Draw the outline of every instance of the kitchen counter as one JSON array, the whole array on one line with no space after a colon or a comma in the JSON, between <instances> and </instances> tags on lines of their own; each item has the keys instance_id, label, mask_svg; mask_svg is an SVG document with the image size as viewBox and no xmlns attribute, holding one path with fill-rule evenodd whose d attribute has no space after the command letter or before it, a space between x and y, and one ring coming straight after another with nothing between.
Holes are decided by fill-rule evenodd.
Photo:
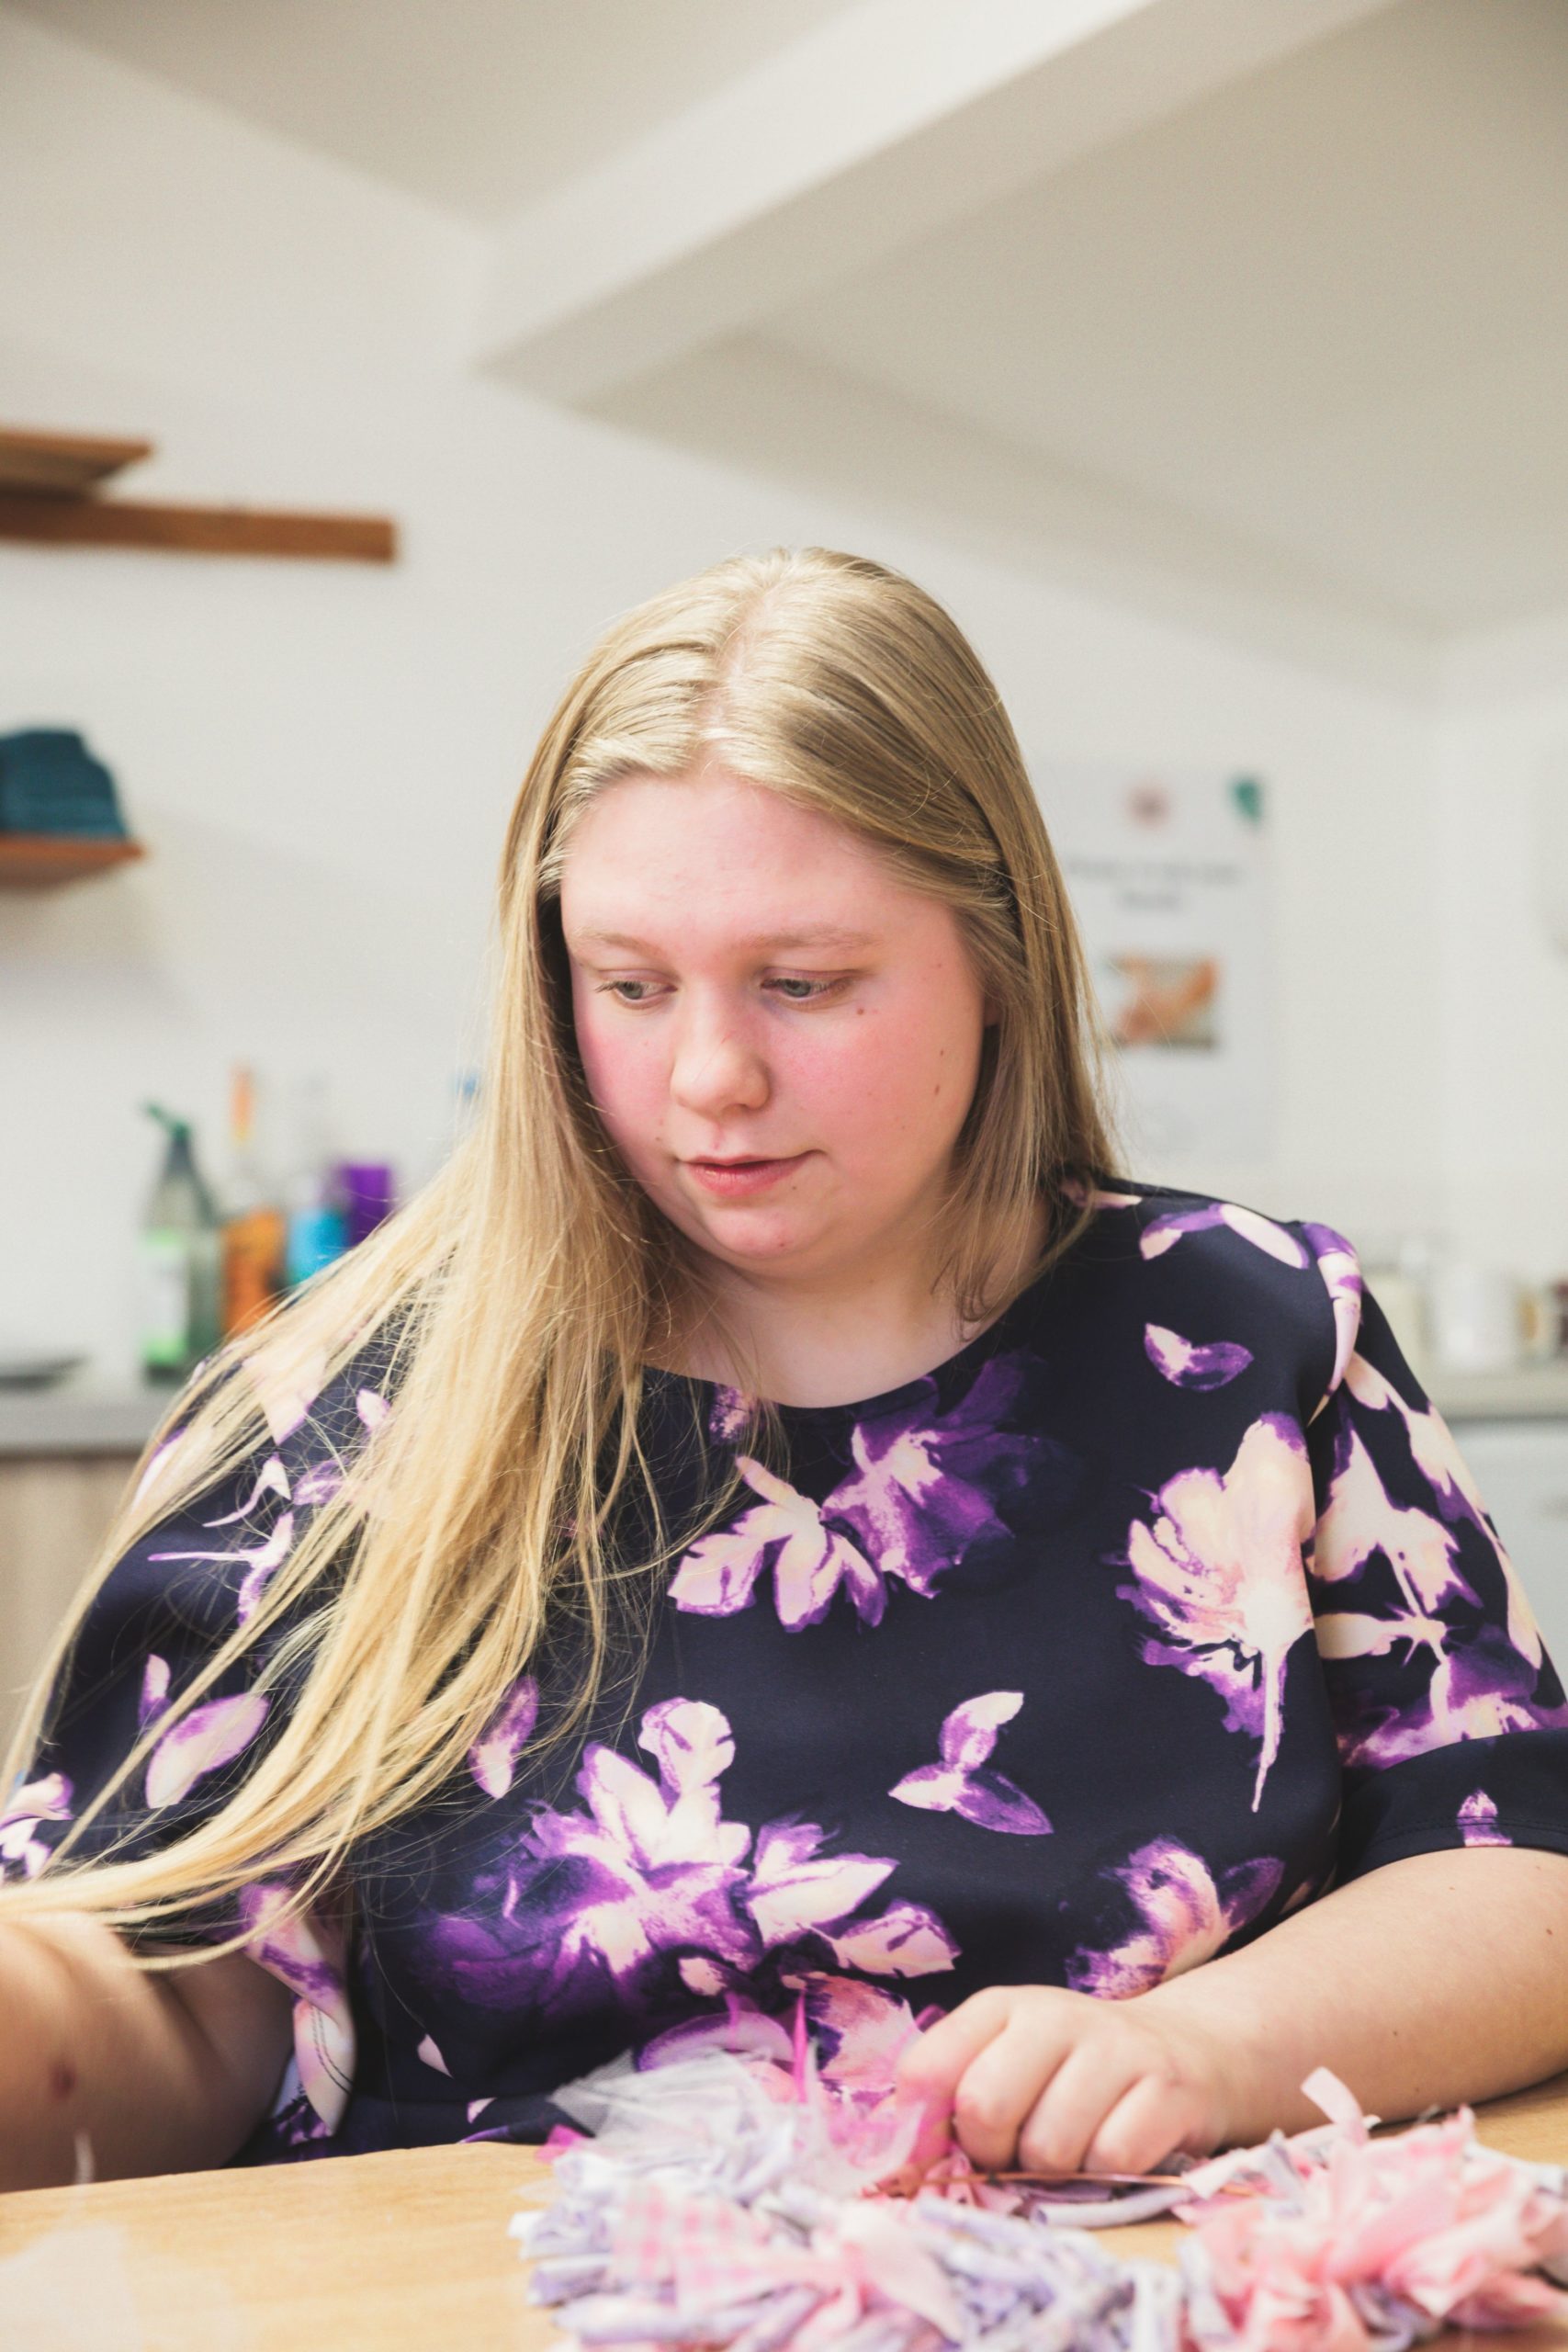
<instances>
[{"instance_id":1,"label":"kitchen counter","mask_svg":"<svg viewBox=\"0 0 1568 2352\"><path fill-rule=\"evenodd\" d=\"M174 1393L170 1389L123 1382L116 1385L88 1373L45 1389L0 1389L0 1455L139 1453ZM1568 1419L1568 1360L1559 1360L1506 1373L1465 1374L1439 1372L1432 1376L1431 1395L1447 1419L1454 1423Z\"/></svg>"},{"instance_id":2,"label":"kitchen counter","mask_svg":"<svg viewBox=\"0 0 1568 2352\"><path fill-rule=\"evenodd\" d=\"M115 1385L85 1374L41 1388L0 1388L0 1456L54 1454L139 1454L172 1398L173 1389L122 1382Z\"/></svg>"}]
</instances>

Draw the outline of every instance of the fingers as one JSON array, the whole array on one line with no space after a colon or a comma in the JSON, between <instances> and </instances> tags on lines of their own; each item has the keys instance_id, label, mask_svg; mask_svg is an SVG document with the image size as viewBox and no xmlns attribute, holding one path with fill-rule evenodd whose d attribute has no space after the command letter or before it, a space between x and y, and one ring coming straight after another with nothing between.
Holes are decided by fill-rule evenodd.
<instances>
[{"instance_id":1,"label":"fingers","mask_svg":"<svg viewBox=\"0 0 1568 2352\"><path fill-rule=\"evenodd\" d=\"M1156 2168L1179 2146L1201 2152L1216 2143L1221 2058L1204 2041L1172 2033L1134 2003L1109 2003L1053 1987L1003 1987L975 1996L933 2027L907 2052L898 2070L898 2097L924 2110L913 2165L927 2165L940 2154L950 2132L977 2169L1065 2173L1081 2169L1138 2171Z\"/></svg>"},{"instance_id":2,"label":"fingers","mask_svg":"<svg viewBox=\"0 0 1568 2352\"><path fill-rule=\"evenodd\" d=\"M944 2150L949 2137L958 2087L968 2068L1007 2023L1012 1999L1011 1989L998 1987L976 1995L931 2026L906 2049L896 2071L896 2092L900 2104L921 2109L924 2120L910 2160L915 2166L930 2165Z\"/></svg>"}]
</instances>

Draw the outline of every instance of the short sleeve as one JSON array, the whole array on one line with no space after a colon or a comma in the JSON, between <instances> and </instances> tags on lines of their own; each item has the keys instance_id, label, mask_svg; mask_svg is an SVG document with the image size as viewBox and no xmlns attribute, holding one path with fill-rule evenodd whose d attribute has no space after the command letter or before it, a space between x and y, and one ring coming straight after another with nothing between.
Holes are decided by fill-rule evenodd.
<instances>
[{"instance_id":1,"label":"short sleeve","mask_svg":"<svg viewBox=\"0 0 1568 2352\"><path fill-rule=\"evenodd\" d=\"M1308 1431L1318 1512L1308 1561L1318 1645L1345 1776L1338 1875L1344 1880L1414 1853L1472 1844L1517 1844L1568 1852L1568 1706L1527 1598L1449 1429L1416 1383L1376 1302L1325 1266L1340 1334L1335 1383Z\"/></svg>"},{"instance_id":2,"label":"short sleeve","mask_svg":"<svg viewBox=\"0 0 1568 2352\"><path fill-rule=\"evenodd\" d=\"M238 1467L146 1532L113 1567L90 1604L51 1705L44 1743L24 1781L0 1807L0 1876L36 1877L74 1827L62 1868L103 1858L141 1859L191 1833L219 1812L288 1722L289 1687L265 1671L288 1617L241 1655L183 1713L173 1709L236 1630L246 1627L296 1544L306 1516L341 1479L349 1420L361 1435L386 1415L385 1397L353 1375L330 1389L280 1416ZM250 1954L295 1991L299 2082L317 2130L332 2129L346 2098L353 2063L353 2027L344 1978L342 1928L318 1915L284 1918L288 1882L265 1875L222 1905L196 1903L148 1934L150 1943L199 1945L247 1933ZM143 1483L166 1476L184 1442L178 1431L149 1463ZM129 1775L121 1768L144 1735L152 1746Z\"/></svg>"}]
</instances>

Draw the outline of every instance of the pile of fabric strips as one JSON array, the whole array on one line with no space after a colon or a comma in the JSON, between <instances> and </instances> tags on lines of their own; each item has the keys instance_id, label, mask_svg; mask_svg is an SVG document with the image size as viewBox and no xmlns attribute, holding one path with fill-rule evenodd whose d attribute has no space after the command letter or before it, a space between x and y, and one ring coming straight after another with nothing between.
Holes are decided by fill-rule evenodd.
<instances>
[{"instance_id":1,"label":"pile of fabric strips","mask_svg":"<svg viewBox=\"0 0 1568 2352\"><path fill-rule=\"evenodd\" d=\"M556 2134L551 2201L512 2223L533 2267L531 2291L583 2346L713 2347L719 2352L1400 2352L1449 2324L1503 2329L1568 2310L1543 2268L1568 2279L1568 2178L1560 2167L1527 2165L1480 2146L1468 2111L1376 2140L1345 2086L1321 2070L1304 2087L1330 2120L1313 2131L1209 2160L1129 2200L976 2175L955 2150L910 2196L882 2190L908 2159L915 2122L889 2098L848 2100L820 2081L808 2052L791 2073L719 2051L649 2068L610 2067L556 2096L583 2131ZM1192 2223L1177 2266L1120 2257L1083 2225L1143 2217L1156 2210Z\"/></svg>"}]
</instances>

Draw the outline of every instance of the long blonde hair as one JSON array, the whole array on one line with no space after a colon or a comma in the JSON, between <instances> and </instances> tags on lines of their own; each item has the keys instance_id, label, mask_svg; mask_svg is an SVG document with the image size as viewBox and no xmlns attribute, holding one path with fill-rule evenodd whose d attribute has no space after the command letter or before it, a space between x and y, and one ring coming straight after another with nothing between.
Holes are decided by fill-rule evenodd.
<instances>
[{"instance_id":1,"label":"long blonde hair","mask_svg":"<svg viewBox=\"0 0 1568 2352\"><path fill-rule=\"evenodd\" d=\"M255 1614L224 1642L175 1705L186 1711L260 1644L267 1651L257 1688L296 1690L285 1724L214 1816L152 1855L72 1863L71 1842L141 1766L175 1715L163 1714L72 1830L44 1878L0 1892L0 1909L62 1901L140 1929L280 1873L305 1905L333 1879L354 1842L439 1791L562 1611L577 1621L584 1669L554 1717L556 1737L581 1724L600 1692L619 1616L648 1607L671 1548L637 1437L645 1364L660 1360L699 1283L689 1252L617 1159L588 1096L573 1038L558 903L563 856L578 817L595 796L633 772L679 779L709 763L838 820L954 911L996 1017L953 1164L942 1279L965 1322L999 1312L998 1269L1043 1271L1082 1229L1087 1189L1112 1165L1100 1103L1093 1021L1071 910L1015 738L992 683L951 617L914 583L872 560L812 548L730 560L648 601L605 632L547 724L510 818L499 880L499 988L476 1126L439 1177L351 1256L207 1364L168 1415L33 1693L9 1761L9 1783L46 1736L50 1701L95 1593L113 1566L149 1529L246 1462L361 1350L382 1341L395 1398L389 1419L360 1446L338 1491L310 1517ZM650 1555L627 1562L612 1541L618 1500L644 1493L656 1533ZM1043 1252L1032 1243L1042 1199L1050 1214Z\"/></svg>"}]
</instances>

